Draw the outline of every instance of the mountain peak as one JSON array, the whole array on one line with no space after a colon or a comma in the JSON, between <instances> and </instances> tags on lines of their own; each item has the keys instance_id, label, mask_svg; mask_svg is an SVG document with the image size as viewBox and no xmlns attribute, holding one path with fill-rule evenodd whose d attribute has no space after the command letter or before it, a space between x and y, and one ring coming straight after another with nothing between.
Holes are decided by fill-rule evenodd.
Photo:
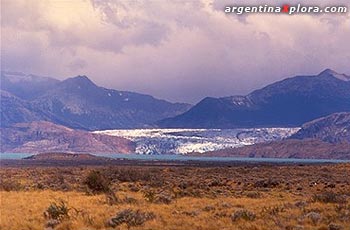
<instances>
[{"instance_id":1,"label":"mountain peak","mask_svg":"<svg viewBox=\"0 0 350 230\"><path fill-rule=\"evenodd\" d=\"M71 85L76 85L80 87L89 87L94 86L92 87L97 87L97 85L90 80L87 76L83 75L77 75L79 76L69 78L63 81L62 83L66 85L66 84Z\"/></svg>"},{"instance_id":2,"label":"mountain peak","mask_svg":"<svg viewBox=\"0 0 350 230\"><path fill-rule=\"evenodd\" d=\"M343 81L350 81L350 76L346 75L347 74L343 74L337 73L337 72L333 70L328 68L321 72L318 76L331 76Z\"/></svg>"},{"instance_id":3,"label":"mountain peak","mask_svg":"<svg viewBox=\"0 0 350 230\"><path fill-rule=\"evenodd\" d=\"M86 81L89 82L93 82L85 75L78 75L78 76L70 78L69 79L76 81L81 81L82 82Z\"/></svg>"},{"instance_id":4,"label":"mountain peak","mask_svg":"<svg viewBox=\"0 0 350 230\"><path fill-rule=\"evenodd\" d=\"M273 83L260 89L255 90L246 96L234 96L209 100L203 100L181 115L158 122L159 126L165 128L239 128L260 127L297 127L308 121L337 112L350 112L350 77L344 74L340 74L330 69L326 69L317 76L297 76Z\"/></svg>"},{"instance_id":5,"label":"mountain peak","mask_svg":"<svg viewBox=\"0 0 350 230\"><path fill-rule=\"evenodd\" d=\"M333 74L337 74L337 72L329 68L328 68L324 70L318 75L331 74L332 75Z\"/></svg>"}]
</instances>

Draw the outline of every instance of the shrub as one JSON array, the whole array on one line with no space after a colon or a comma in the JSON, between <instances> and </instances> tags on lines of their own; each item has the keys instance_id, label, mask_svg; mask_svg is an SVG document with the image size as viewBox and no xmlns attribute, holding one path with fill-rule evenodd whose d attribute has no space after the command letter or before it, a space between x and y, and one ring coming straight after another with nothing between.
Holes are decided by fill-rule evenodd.
<instances>
[{"instance_id":1,"label":"shrub","mask_svg":"<svg viewBox=\"0 0 350 230\"><path fill-rule=\"evenodd\" d=\"M312 200L312 201L316 202L327 203L346 203L346 199L345 196L331 192L323 192L325 193L317 194L313 195Z\"/></svg>"},{"instance_id":2,"label":"shrub","mask_svg":"<svg viewBox=\"0 0 350 230\"><path fill-rule=\"evenodd\" d=\"M0 181L0 190L7 191L18 191L22 189L22 187L20 183L16 181L12 180L4 180Z\"/></svg>"},{"instance_id":3,"label":"shrub","mask_svg":"<svg viewBox=\"0 0 350 230\"><path fill-rule=\"evenodd\" d=\"M146 201L151 202L151 203L155 201L156 197L155 191L151 189L147 189L143 191L143 195L146 200Z\"/></svg>"},{"instance_id":4,"label":"shrub","mask_svg":"<svg viewBox=\"0 0 350 230\"><path fill-rule=\"evenodd\" d=\"M60 221L64 219L68 219L69 218L69 214L70 208L68 208L67 203L62 200L61 199L58 203L56 202L51 203L50 205L44 213L44 215L47 219Z\"/></svg>"},{"instance_id":5,"label":"shrub","mask_svg":"<svg viewBox=\"0 0 350 230\"><path fill-rule=\"evenodd\" d=\"M304 201L297 201L297 203L296 201L294 205L297 207L302 209L303 208L307 206L308 204L308 202Z\"/></svg>"},{"instance_id":6,"label":"shrub","mask_svg":"<svg viewBox=\"0 0 350 230\"><path fill-rule=\"evenodd\" d=\"M89 191L93 193L94 194L102 193L106 193L110 192L110 181L102 174L98 171L94 170L89 173L84 182L84 184L88 187Z\"/></svg>"},{"instance_id":7,"label":"shrub","mask_svg":"<svg viewBox=\"0 0 350 230\"><path fill-rule=\"evenodd\" d=\"M194 217L195 217L199 215L200 213L200 211L196 210L192 210L194 211L184 211L181 213L187 216Z\"/></svg>"},{"instance_id":8,"label":"shrub","mask_svg":"<svg viewBox=\"0 0 350 230\"><path fill-rule=\"evenodd\" d=\"M151 212L143 212L139 210L134 211L131 209L125 209L116 214L116 216L112 217L106 224L110 227L115 227L125 223L128 227L129 228L133 226L138 226L142 225L147 221L155 218L155 215Z\"/></svg>"},{"instance_id":9,"label":"shrub","mask_svg":"<svg viewBox=\"0 0 350 230\"><path fill-rule=\"evenodd\" d=\"M153 203L158 203L169 204L172 202L173 198L173 197L171 194L164 191L160 192L158 192L152 189L148 189L143 191L144 199L145 197L146 201Z\"/></svg>"},{"instance_id":10,"label":"shrub","mask_svg":"<svg viewBox=\"0 0 350 230\"><path fill-rule=\"evenodd\" d=\"M244 209L241 209L236 211L231 215L231 219L233 222L239 220L239 219L243 219L248 221L252 221L255 220L256 216L254 213L248 210Z\"/></svg>"},{"instance_id":11,"label":"shrub","mask_svg":"<svg viewBox=\"0 0 350 230\"><path fill-rule=\"evenodd\" d=\"M49 230L53 229L58 225L60 224L60 221L52 219L49 219L46 223L45 225L46 229L44 230Z\"/></svg>"},{"instance_id":12,"label":"shrub","mask_svg":"<svg viewBox=\"0 0 350 230\"><path fill-rule=\"evenodd\" d=\"M254 187L257 188L273 188L277 187L280 183L278 180L272 179L270 178L266 180L260 180L256 182L255 181Z\"/></svg>"},{"instance_id":13,"label":"shrub","mask_svg":"<svg viewBox=\"0 0 350 230\"><path fill-rule=\"evenodd\" d=\"M341 230L344 228L342 226L334 223L330 223L328 226L328 230Z\"/></svg>"},{"instance_id":14,"label":"shrub","mask_svg":"<svg viewBox=\"0 0 350 230\"><path fill-rule=\"evenodd\" d=\"M123 199L123 203L124 202L128 204L136 204L138 202L137 199L134 198L129 196L127 196Z\"/></svg>"},{"instance_id":15,"label":"shrub","mask_svg":"<svg viewBox=\"0 0 350 230\"><path fill-rule=\"evenodd\" d=\"M155 203L171 204L170 203L172 202L173 198L171 194L164 192L161 193L156 195L155 199Z\"/></svg>"},{"instance_id":16,"label":"shrub","mask_svg":"<svg viewBox=\"0 0 350 230\"><path fill-rule=\"evenodd\" d=\"M114 205L118 203L119 203L119 199L118 199L115 194L112 190L108 190L110 191L105 192L106 201L108 205Z\"/></svg>"},{"instance_id":17,"label":"shrub","mask_svg":"<svg viewBox=\"0 0 350 230\"><path fill-rule=\"evenodd\" d=\"M305 217L311 220L314 225L316 225L321 219L321 215L317 212L310 212L306 214Z\"/></svg>"},{"instance_id":18,"label":"shrub","mask_svg":"<svg viewBox=\"0 0 350 230\"><path fill-rule=\"evenodd\" d=\"M261 198L261 193L260 193L257 191L249 191L251 192L247 192L246 195L248 198L256 199Z\"/></svg>"},{"instance_id":19,"label":"shrub","mask_svg":"<svg viewBox=\"0 0 350 230\"><path fill-rule=\"evenodd\" d=\"M206 212L209 212L215 210L215 207L211 205L206 205L208 206L205 206L202 210Z\"/></svg>"},{"instance_id":20,"label":"shrub","mask_svg":"<svg viewBox=\"0 0 350 230\"><path fill-rule=\"evenodd\" d=\"M282 212L285 212L285 207L283 206L274 206L272 207L264 207L262 210L263 213L266 213L270 215L277 215Z\"/></svg>"}]
</instances>

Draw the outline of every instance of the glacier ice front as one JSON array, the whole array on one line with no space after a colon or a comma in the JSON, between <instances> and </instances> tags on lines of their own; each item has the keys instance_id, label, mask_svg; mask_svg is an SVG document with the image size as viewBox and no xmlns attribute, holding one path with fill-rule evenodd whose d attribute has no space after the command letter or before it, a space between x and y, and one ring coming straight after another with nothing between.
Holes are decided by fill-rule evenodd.
<instances>
[{"instance_id":1,"label":"glacier ice front","mask_svg":"<svg viewBox=\"0 0 350 230\"><path fill-rule=\"evenodd\" d=\"M114 130L94 131L97 133L122 137L134 141L136 144L136 154L185 154L195 152L202 153L208 151L212 151L227 148L231 148L240 147L246 145L251 145L257 143L269 141L280 140L290 136L299 130L299 128L255 128L251 129L142 129L120 130Z\"/></svg>"}]
</instances>

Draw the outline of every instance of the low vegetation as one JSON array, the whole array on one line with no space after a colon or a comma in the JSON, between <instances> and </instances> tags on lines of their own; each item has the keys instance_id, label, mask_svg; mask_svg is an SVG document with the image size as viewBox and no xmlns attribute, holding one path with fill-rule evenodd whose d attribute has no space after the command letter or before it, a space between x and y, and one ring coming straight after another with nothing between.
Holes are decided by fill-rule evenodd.
<instances>
[{"instance_id":1,"label":"low vegetation","mask_svg":"<svg viewBox=\"0 0 350 230\"><path fill-rule=\"evenodd\" d=\"M335 164L333 165L292 165L286 166L274 165L256 165L220 167L121 166L42 167L14 168L4 167L0 169L1 208L0 229L13 230L23 229L72 230L153 229L194 229L209 230L213 229L262 230L284 229L289 230L345 230L350 228L350 164Z\"/></svg>"}]
</instances>

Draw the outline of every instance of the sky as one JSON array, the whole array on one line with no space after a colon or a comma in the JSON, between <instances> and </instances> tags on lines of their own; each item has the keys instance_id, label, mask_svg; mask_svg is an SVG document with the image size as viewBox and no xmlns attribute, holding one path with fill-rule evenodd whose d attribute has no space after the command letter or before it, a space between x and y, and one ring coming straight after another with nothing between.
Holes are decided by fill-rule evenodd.
<instances>
[{"instance_id":1,"label":"sky","mask_svg":"<svg viewBox=\"0 0 350 230\"><path fill-rule=\"evenodd\" d=\"M340 73L350 74L350 14L322 14L318 15L252 14L237 15L224 13L225 6L261 2L257 0L245 1L200 0L196 1L159 1L65 0L1 0L1 70L21 72L64 79L79 75L86 75L97 84L104 87L150 94L156 97L172 101L195 103L207 96L218 97L244 94L278 80L297 75L314 75L329 67ZM289 4L303 3L319 5L346 5L350 6L348 0L324 1L289 0ZM283 1L267 0L275 5Z\"/></svg>"}]
</instances>

